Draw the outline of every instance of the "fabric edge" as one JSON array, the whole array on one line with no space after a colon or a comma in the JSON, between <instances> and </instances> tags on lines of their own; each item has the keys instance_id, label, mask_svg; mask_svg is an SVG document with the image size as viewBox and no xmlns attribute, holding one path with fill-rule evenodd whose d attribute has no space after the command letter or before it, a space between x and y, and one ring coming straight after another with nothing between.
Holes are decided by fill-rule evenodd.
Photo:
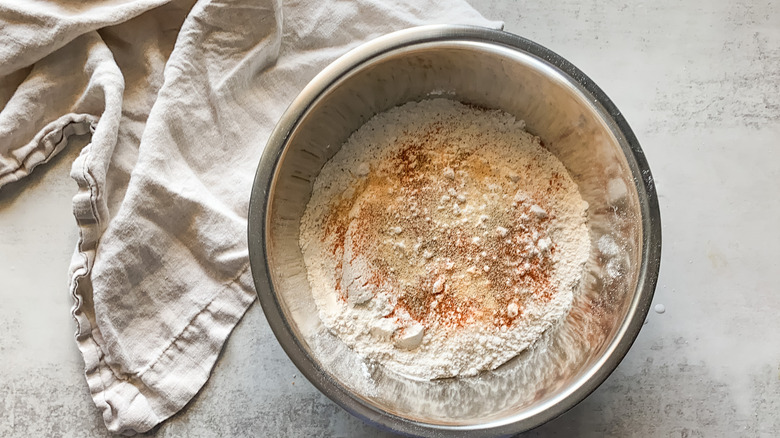
<instances>
[{"instance_id":1,"label":"fabric edge","mask_svg":"<svg viewBox=\"0 0 780 438\"><path fill-rule=\"evenodd\" d=\"M70 293L74 303L71 313L77 324L75 339L84 360L84 372L93 401L101 412L107 429L112 432L127 435L147 432L182 409L200 390L207 381L230 334L255 299L255 293L242 285L253 284L248 262L238 276L224 286L198 313L153 363L136 376L116 376L106 362L102 347L102 336L87 308L92 296L90 274L103 228L97 213L96 193L100 190L88 167L92 144L88 144L74 162L71 175L80 187L73 199L73 211L79 230L79 239L69 269Z\"/></svg>"},{"instance_id":2,"label":"fabric edge","mask_svg":"<svg viewBox=\"0 0 780 438\"><path fill-rule=\"evenodd\" d=\"M246 312L256 299L255 291L247 289L241 285L253 283L248 263L240 275L225 287L193 320L186 328L151 366L141 375L140 380L146 382L158 392L173 396L174 403L168 403L159 411L158 422L165 420L177 413L197 395L209 378L222 350L226 344L228 338ZM182 381L189 382L188 386L182 386Z\"/></svg>"},{"instance_id":3,"label":"fabric edge","mask_svg":"<svg viewBox=\"0 0 780 438\"><path fill-rule=\"evenodd\" d=\"M10 183L18 181L31 173L36 167L49 161L66 147L70 137L74 135L83 135L89 133L99 118L89 114L81 114L71 113L60 117L47 125L24 147L30 147L32 151L25 156L16 168L0 173L0 188Z\"/></svg>"}]
</instances>

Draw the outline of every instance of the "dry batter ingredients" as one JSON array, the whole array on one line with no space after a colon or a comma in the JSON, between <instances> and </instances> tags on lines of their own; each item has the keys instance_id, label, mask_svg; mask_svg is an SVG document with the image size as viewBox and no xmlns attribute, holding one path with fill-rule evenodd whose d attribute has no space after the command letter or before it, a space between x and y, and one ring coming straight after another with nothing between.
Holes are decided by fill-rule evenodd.
<instances>
[{"instance_id":1,"label":"dry batter ingredients","mask_svg":"<svg viewBox=\"0 0 780 438\"><path fill-rule=\"evenodd\" d=\"M586 206L563 164L541 145L540 140L524 130L524 123L504 112L483 110L445 99L436 99L402 105L374 117L351 136L336 155L326 163L314 185L313 193L301 222L300 241L313 295L325 326L359 354L400 374L425 379L475 375L482 370L494 369L533 344L549 328L563 319L569 310L589 252Z\"/></svg>"}]
</instances>

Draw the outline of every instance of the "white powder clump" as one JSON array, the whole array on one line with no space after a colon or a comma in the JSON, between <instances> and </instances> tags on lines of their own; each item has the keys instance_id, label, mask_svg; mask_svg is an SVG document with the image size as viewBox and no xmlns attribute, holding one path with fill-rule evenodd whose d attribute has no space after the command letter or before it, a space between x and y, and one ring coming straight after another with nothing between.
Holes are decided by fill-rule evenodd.
<instances>
[{"instance_id":1,"label":"white powder clump","mask_svg":"<svg viewBox=\"0 0 780 438\"><path fill-rule=\"evenodd\" d=\"M359 354L401 374L428 379L471 375L498 367L534 343L547 330L567 316L589 252L586 205L563 165L532 135L524 130L524 123L503 112L477 109L444 98L402 105L374 117L348 139L338 153L327 162L315 182L312 196L301 221L300 242L312 291L321 319L328 329Z\"/></svg>"}]
</instances>

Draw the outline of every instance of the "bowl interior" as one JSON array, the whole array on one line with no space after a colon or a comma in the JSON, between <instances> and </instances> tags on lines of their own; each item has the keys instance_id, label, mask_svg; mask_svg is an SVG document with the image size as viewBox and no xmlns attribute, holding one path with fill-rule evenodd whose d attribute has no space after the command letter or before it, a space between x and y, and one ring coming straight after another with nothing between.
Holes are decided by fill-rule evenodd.
<instances>
[{"instance_id":1,"label":"bowl interior","mask_svg":"<svg viewBox=\"0 0 780 438\"><path fill-rule=\"evenodd\" d=\"M621 358L612 354L631 325L644 318L650 298L639 293L645 266L643 251L647 238L647 199L639 165L617 123L581 83L537 55L490 41L452 40L409 44L375 55L358 63L323 88L290 128L269 187L264 237L268 275L283 320L318 373L313 379L343 388L352 400L341 404L358 403L369 411L433 429L480 430L543 417L546 410L566 398L582 398L596 386L586 384L601 372L601 382ZM399 376L375 364L367 364L324 328L312 298L298 241L300 219L311 194L312 185L324 163L337 152L348 136L374 115L402 103L440 96L483 107L500 109L526 121L528 131L540 137L546 147L563 162L589 205L591 249L585 275L569 315L561 325L551 330L536 345L498 369L472 378L419 381Z\"/></svg>"}]
</instances>

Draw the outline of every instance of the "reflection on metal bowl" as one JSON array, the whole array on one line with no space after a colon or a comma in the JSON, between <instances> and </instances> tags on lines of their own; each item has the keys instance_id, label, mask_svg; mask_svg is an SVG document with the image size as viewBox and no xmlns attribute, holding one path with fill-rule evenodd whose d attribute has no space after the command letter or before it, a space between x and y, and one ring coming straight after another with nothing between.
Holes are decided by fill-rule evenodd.
<instances>
[{"instance_id":1,"label":"reflection on metal bowl","mask_svg":"<svg viewBox=\"0 0 780 438\"><path fill-rule=\"evenodd\" d=\"M283 348L305 376L326 395L359 418L403 433L419 435L493 436L520 432L537 426L565 412L588 395L614 370L637 336L649 308L657 278L661 243L659 210L652 176L637 140L615 106L591 80L558 55L530 41L505 32L465 26L428 26L394 33L368 43L343 56L314 78L289 107L270 137L257 171L250 206L248 231L251 265L259 297L267 319ZM568 317L529 349L496 370L468 378L421 381L393 374L380 365L366 363L323 327L317 315L298 242L299 222L322 164L336 153L345 139L372 116L402 103L443 96L482 107L501 109L526 121L528 131L540 137L547 148L563 162L589 205L591 249L584 279Z\"/></svg>"}]
</instances>

